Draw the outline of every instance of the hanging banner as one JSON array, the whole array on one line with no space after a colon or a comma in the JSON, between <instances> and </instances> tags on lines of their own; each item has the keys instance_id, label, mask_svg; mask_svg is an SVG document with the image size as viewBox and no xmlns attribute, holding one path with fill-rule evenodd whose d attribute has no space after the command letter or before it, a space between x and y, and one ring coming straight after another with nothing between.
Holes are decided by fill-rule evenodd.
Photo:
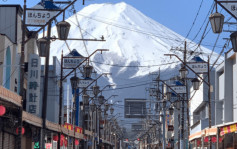
<instances>
[{"instance_id":1,"label":"hanging banner","mask_svg":"<svg viewBox=\"0 0 237 149\"><path fill-rule=\"evenodd\" d=\"M220 0L222 1L217 1L218 4L228 12L234 17L237 19L237 5L236 0Z\"/></svg>"},{"instance_id":2,"label":"hanging banner","mask_svg":"<svg viewBox=\"0 0 237 149\"><path fill-rule=\"evenodd\" d=\"M91 79L80 79L79 82L78 86L80 87L78 88L85 88L95 80Z\"/></svg>"},{"instance_id":3,"label":"hanging banner","mask_svg":"<svg viewBox=\"0 0 237 149\"><path fill-rule=\"evenodd\" d=\"M176 93L181 94L185 94L186 92L186 86L171 86L171 87Z\"/></svg>"},{"instance_id":4,"label":"hanging banner","mask_svg":"<svg viewBox=\"0 0 237 149\"><path fill-rule=\"evenodd\" d=\"M40 58L38 55L34 54L30 54L29 57L28 67L28 71L27 94L27 101L26 106L27 104L26 111L28 112L35 115L39 116L40 112L39 108L40 94L40 89L41 67L41 63Z\"/></svg>"},{"instance_id":5,"label":"hanging banner","mask_svg":"<svg viewBox=\"0 0 237 149\"><path fill-rule=\"evenodd\" d=\"M191 68L191 69L197 73L207 73L208 71L208 64L206 63L198 63L194 62L196 63L190 62L186 64Z\"/></svg>"},{"instance_id":6,"label":"hanging banner","mask_svg":"<svg viewBox=\"0 0 237 149\"><path fill-rule=\"evenodd\" d=\"M26 10L26 25L42 26L44 25L52 18L56 15L57 15L57 12L59 11L51 11L45 10L41 9L43 10Z\"/></svg>"}]
</instances>

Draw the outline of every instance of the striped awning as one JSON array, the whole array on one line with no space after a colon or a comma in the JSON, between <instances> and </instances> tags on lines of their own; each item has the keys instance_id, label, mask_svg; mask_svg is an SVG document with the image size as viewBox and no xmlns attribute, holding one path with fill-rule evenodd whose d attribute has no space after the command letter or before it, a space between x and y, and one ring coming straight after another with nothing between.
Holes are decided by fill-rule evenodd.
<instances>
[{"instance_id":1,"label":"striped awning","mask_svg":"<svg viewBox=\"0 0 237 149\"><path fill-rule=\"evenodd\" d=\"M223 135L237 131L237 122L236 124L228 125L229 126L224 126L220 128L220 136L224 136Z\"/></svg>"}]
</instances>

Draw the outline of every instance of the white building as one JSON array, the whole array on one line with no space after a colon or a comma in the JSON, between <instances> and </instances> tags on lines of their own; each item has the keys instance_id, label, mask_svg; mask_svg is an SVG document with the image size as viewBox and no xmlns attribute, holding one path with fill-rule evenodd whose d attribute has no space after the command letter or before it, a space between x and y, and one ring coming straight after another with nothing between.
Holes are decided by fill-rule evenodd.
<instances>
[{"instance_id":1,"label":"white building","mask_svg":"<svg viewBox=\"0 0 237 149\"><path fill-rule=\"evenodd\" d=\"M189 103L190 111L190 135L191 135L204 129L209 127L209 108L208 103L209 101L208 96L209 86L204 82L203 82L199 79L201 83L199 87L199 90L194 91L192 86L190 89L190 99ZM210 76L211 96L211 115L212 127L215 123L215 101L214 103L215 96L214 92L215 84L215 72L214 67L210 72ZM191 61L196 62L205 62L199 57L195 56ZM208 78L207 74L198 74L205 80L208 84ZM195 78L195 74L193 73L189 75Z\"/></svg>"},{"instance_id":2,"label":"white building","mask_svg":"<svg viewBox=\"0 0 237 149\"><path fill-rule=\"evenodd\" d=\"M231 50L227 52L226 51L224 62L219 65L216 69L216 78L215 76L216 84L216 90L215 88L216 94L216 100L215 98L216 104L215 108L216 110L216 116L215 114L216 122L215 120L216 126L220 127L220 131L224 133L223 137L224 139L223 143L219 145L223 147L224 148L232 148L230 147L236 148L236 136L237 138L236 131L236 127L233 127L234 128L233 130L231 126L236 126L237 121L237 66L236 62L237 58L236 53L235 53ZM227 132L223 131L229 127L231 127L230 131L225 131Z\"/></svg>"}]
</instances>

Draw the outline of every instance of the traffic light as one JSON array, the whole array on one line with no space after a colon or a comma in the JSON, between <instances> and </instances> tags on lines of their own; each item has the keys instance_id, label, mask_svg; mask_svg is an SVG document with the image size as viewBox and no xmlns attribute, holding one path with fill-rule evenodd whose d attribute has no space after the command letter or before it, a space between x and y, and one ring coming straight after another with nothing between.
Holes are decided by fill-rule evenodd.
<instances>
[{"instance_id":1,"label":"traffic light","mask_svg":"<svg viewBox=\"0 0 237 149\"><path fill-rule=\"evenodd\" d=\"M138 139L137 137L137 141L140 141L139 137Z\"/></svg>"}]
</instances>

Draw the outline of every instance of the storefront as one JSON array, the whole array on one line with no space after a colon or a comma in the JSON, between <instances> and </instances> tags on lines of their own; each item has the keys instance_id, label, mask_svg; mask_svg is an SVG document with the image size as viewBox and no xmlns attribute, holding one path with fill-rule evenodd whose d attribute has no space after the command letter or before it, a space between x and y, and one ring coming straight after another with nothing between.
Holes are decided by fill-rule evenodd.
<instances>
[{"instance_id":1,"label":"storefront","mask_svg":"<svg viewBox=\"0 0 237 149\"><path fill-rule=\"evenodd\" d=\"M195 149L204 148L209 146L209 139L211 142L212 148L219 149L236 149L237 147L237 122L230 122L232 123L228 123L220 125L214 126L214 127L209 129L209 128L203 130L199 132L197 132L189 136L189 141L192 148Z\"/></svg>"}]
</instances>

